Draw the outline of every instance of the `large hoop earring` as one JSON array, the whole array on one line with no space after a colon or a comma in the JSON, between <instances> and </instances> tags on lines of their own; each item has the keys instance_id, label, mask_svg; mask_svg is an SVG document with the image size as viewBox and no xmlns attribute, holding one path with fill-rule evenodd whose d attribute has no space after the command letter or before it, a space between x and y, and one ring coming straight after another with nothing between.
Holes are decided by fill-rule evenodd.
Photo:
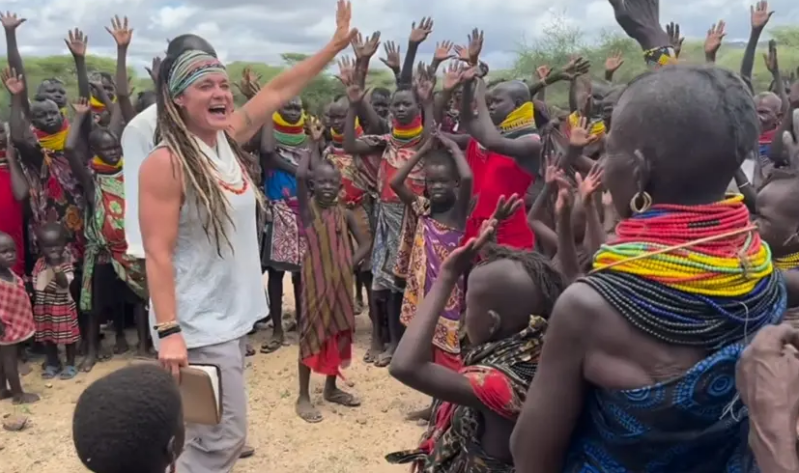
<instances>
[{"instance_id":1,"label":"large hoop earring","mask_svg":"<svg viewBox=\"0 0 799 473\"><path fill-rule=\"evenodd\" d=\"M638 214L645 212L650 209L653 202L651 196L647 192L643 191L644 192L637 192L633 197L630 202L629 207L633 213Z\"/></svg>"}]
</instances>

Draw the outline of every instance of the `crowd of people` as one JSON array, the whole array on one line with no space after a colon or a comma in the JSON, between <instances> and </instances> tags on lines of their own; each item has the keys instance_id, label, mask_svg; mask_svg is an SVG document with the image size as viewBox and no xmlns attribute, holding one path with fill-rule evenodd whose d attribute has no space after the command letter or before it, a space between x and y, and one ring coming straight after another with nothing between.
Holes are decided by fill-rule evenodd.
<instances>
[{"instance_id":1,"label":"crowd of people","mask_svg":"<svg viewBox=\"0 0 799 473\"><path fill-rule=\"evenodd\" d=\"M372 326L370 347L363 359L432 399L429 407L408 416L428 425L417 448L387 454L386 461L430 473L533 472L796 472L799 402L799 331L793 325L799 301L799 84L783 77L773 40L765 57L774 82L768 91L752 90L752 69L761 35L773 14L764 0L751 7L751 34L739 72L713 66L725 32L722 23L708 31L704 66L681 62L679 27L661 28L658 0L609 1L621 29L640 45L650 70L626 84L612 82L621 60L609 57L603 80L591 79L591 64L577 56L564 65L539 67L535 80L490 80L481 55L484 32L474 29L463 46L440 42L430 63L418 62L417 48L431 36L433 19L413 23L403 61L394 43L386 43L384 63L395 72L396 89L366 88L370 62L380 47L380 32L365 37L350 25L350 2L338 0L335 35L323 48L263 85L251 71L231 79L211 44L192 34L176 37L151 71L154 89L131 98L125 59L134 34L126 18L114 18L108 30L119 47L115 75L86 69L87 39L79 28L67 33L78 81L78 97L68 97L61 81L49 78L30 90L16 36L25 19L2 14L9 60L1 78L11 97L10 119L0 134L0 399L23 405L39 398L23 389L18 362L32 350L44 350L43 378L69 380L108 357L101 346L101 324L111 322L117 333L114 354L129 351L124 331L132 319L138 332L137 355L161 362L128 366L94 382L81 396L74 412L74 442L81 461L96 473L226 472L247 449L246 356L255 354L246 335L270 317L274 332L259 351L269 354L286 346L282 309L284 274L292 273L299 338L297 416L310 424L324 421L309 393L311 374L324 376L324 400L353 408L362 401L336 384L351 361L356 314L367 312ZM212 364L220 368L223 412L219 425L184 425L176 380L188 364ZM338 58L342 94L315 115L299 98L304 87L351 45L355 58ZM569 104L562 109L545 101L548 85L569 82ZM247 96L246 105L234 107L232 86Z\"/></svg>"}]
</instances>

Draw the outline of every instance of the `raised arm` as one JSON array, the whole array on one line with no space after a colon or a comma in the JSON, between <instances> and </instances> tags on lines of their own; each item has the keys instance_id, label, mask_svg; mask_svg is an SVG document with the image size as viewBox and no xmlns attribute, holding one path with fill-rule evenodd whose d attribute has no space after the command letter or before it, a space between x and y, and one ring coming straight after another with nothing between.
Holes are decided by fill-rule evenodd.
<instances>
[{"instance_id":1,"label":"raised arm","mask_svg":"<svg viewBox=\"0 0 799 473\"><path fill-rule=\"evenodd\" d=\"M557 178L558 186L558 192L555 207L555 231L557 235L558 248L556 256L560 271L568 283L575 281L579 274L580 270L574 238L574 234L572 224L572 217L574 202L574 188L566 179L561 170Z\"/></svg>"},{"instance_id":2,"label":"raised arm","mask_svg":"<svg viewBox=\"0 0 799 473\"><path fill-rule=\"evenodd\" d=\"M393 73L395 78L395 82L399 84L401 72L400 63L401 65L401 55L400 48L393 41L389 41L384 44L384 50L386 54L386 58L380 58L380 61L384 63Z\"/></svg>"},{"instance_id":3,"label":"raised arm","mask_svg":"<svg viewBox=\"0 0 799 473\"><path fill-rule=\"evenodd\" d=\"M412 25L412 30L409 37L408 48L397 85L401 85L410 86L412 83L415 64L415 58L420 44L425 41L431 32L434 24L432 18L427 17L423 17L420 22L418 28L415 22Z\"/></svg>"},{"instance_id":4,"label":"raised arm","mask_svg":"<svg viewBox=\"0 0 799 473\"><path fill-rule=\"evenodd\" d=\"M661 26L659 14L659 0L638 0L634 1L620 0L610 0L617 22L629 37L638 42L645 54L645 58L650 65L655 65L661 57L660 48L672 48L671 39Z\"/></svg>"},{"instance_id":5,"label":"raised arm","mask_svg":"<svg viewBox=\"0 0 799 473\"><path fill-rule=\"evenodd\" d=\"M128 19L126 16L122 21L117 15L112 21L112 27L106 29L114 38L117 45L117 59L115 80L116 84L116 89L117 105L124 123L126 123L133 119L136 113L130 98L130 91L128 82L127 67L127 56L128 48L132 39L133 29L129 27ZM122 127L118 127L118 130L114 130L118 137L121 135Z\"/></svg>"},{"instance_id":6,"label":"raised arm","mask_svg":"<svg viewBox=\"0 0 799 473\"><path fill-rule=\"evenodd\" d=\"M416 167L427 152L431 149L432 145L435 140L431 137L400 167L389 182L390 187L397 195L402 202L410 207L416 200L417 196L405 183L412 170Z\"/></svg>"},{"instance_id":7,"label":"raised arm","mask_svg":"<svg viewBox=\"0 0 799 473\"><path fill-rule=\"evenodd\" d=\"M1 77L4 84L11 95L11 110L9 122L9 139L20 152L20 161L32 169L38 170L42 167L43 156L32 135L29 115L24 112L25 107L29 102L24 94L25 88L24 78L13 69L5 68L2 72Z\"/></svg>"},{"instance_id":8,"label":"raised arm","mask_svg":"<svg viewBox=\"0 0 799 473\"><path fill-rule=\"evenodd\" d=\"M78 93L80 97L89 97L91 92L85 58L88 44L88 37L80 29L76 28L68 32L68 38L64 40L68 48L73 56L75 64L78 83Z\"/></svg>"},{"instance_id":9,"label":"raised arm","mask_svg":"<svg viewBox=\"0 0 799 473\"><path fill-rule=\"evenodd\" d=\"M86 154L89 145L85 141L86 134L83 129L90 115L91 109L87 98L83 97L72 105L75 112L75 116L67 137L64 150L72 171L74 175L82 185L85 197L90 204L90 208L94 208L94 180L91 175L86 164L90 158Z\"/></svg>"},{"instance_id":10,"label":"raised arm","mask_svg":"<svg viewBox=\"0 0 799 473\"><path fill-rule=\"evenodd\" d=\"M365 92L358 85L351 85L347 87L347 96L350 104L345 121L344 132L344 136L342 146L345 152L356 155L362 155L371 153L381 151L382 147L376 146L356 137L356 119L358 107L364 102Z\"/></svg>"},{"instance_id":11,"label":"raised arm","mask_svg":"<svg viewBox=\"0 0 799 473\"><path fill-rule=\"evenodd\" d=\"M754 60L757 47L762 33L764 29L774 12L769 10L769 6L767 1L758 1L755 5L750 7L751 27L749 39L743 56L740 73L743 78L747 80L749 84L752 84L752 73L754 66Z\"/></svg>"},{"instance_id":12,"label":"raised arm","mask_svg":"<svg viewBox=\"0 0 799 473\"><path fill-rule=\"evenodd\" d=\"M257 95L250 100L232 115L229 122L231 136L239 143L245 143L255 134L281 105L299 94L311 80L327 67L337 54L347 47L352 39L357 33L357 29L350 30L351 6L349 1L338 0L336 20L336 31L330 42L320 51L283 72L261 88Z\"/></svg>"},{"instance_id":13,"label":"raised arm","mask_svg":"<svg viewBox=\"0 0 799 473\"><path fill-rule=\"evenodd\" d=\"M584 210L586 218L585 237L584 235L583 247L586 252L591 255L595 254L606 241L606 234L599 215L598 206L597 193L600 189L602 184L602 177L604 172L601 165L598 161L588 174L583 178L579 172L575 176L577 180L579 194Z\"/></svg>"},{"instance_id":14,"label":"raised arm","mask_svg":"<svg viewBox=\"0 0 799 473\"><path fill-rule=\"evenodd\" d=\"M704 48L706 63L712 64L716 62L717 53L720 48L723 39L726 35L725 30L726 23L721 19L717 24L713 24L707 33L706 39L704 44Z\"/></svg>"},{"instance_id":15,"label":"raised arm","mask_svg":"<svg viewBox=\"0 0 799 473\"><path fill-rule=\"evenodd\" d=\"M8 165L11 182L12 193L15 199L19 202L28 202L30 187L18 159L16 150L10 138L10 131L7 123L2 125L5 127L6 141L6 158Z\"/></svg>"},{"instance_id":16,"label":"raised arm","mask_svg":"<svg viewBox=\"0 0 799 473\"><path fill-rule=\"evenodd\" d=\"M7 57L8 67L15 70L18 75L22 77L23 85L23 96L27 98L29 89L26 83L24 66L17 42L16 29L27 20L24 18L20 18L15 14L9 12L5 14L0 13L0 21L4 28L7 47ZM26 99L22 105L22 110L28 117L30 114L29 104Z\"/></svg>"},{"instance_id":17,"label":"raised arm","mask_svg":"<svg viewBox=\"0 0 799 473\"><path fill-rule=\"evenodd\" d=\"M462 228L465 228L466 221L468 217L471 206L471 202L473 191L473 174L463 152L458 144L446 135L442 134L436 134L438 140L447 150L453 158L459 179L458 195L456 204L458 221Z\"/></svg>"}]
</instances>

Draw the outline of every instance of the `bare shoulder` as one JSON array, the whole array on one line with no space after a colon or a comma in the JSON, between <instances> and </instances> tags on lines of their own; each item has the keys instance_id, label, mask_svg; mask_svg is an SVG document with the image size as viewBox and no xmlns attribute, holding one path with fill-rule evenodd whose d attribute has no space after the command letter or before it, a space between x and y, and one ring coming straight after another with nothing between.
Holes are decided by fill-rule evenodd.
<instances>
[{"instance_id":1,"label":"bare shoulder","mask_svg":"<svg viewBox=\"0 0 799 473\"><path fill-rule=\"evenodd\" d=\"M164 191L172 190L181 193L181 181L182 171L175 158L168 148L164 147L159 147L152 151L145 159L139 169L139 183L141 188L146 189L161 189Z\"/></svg>"},{"instance_id":2,"label":"bare shoulder","mask_svg":"<svg viewBox=\"0 0 799 473\"><path fill-rule=\"evenodd\" d=\"M561 295L556 302L550 317L550 334L554 328L556 333L570 334L580 338L584 334L591 333L590 327L595 325L597 321L603 318L600 314L606 311L610 308L601 296L587 284L578 281L570 285Z\"/></svg>"}]
</instances>

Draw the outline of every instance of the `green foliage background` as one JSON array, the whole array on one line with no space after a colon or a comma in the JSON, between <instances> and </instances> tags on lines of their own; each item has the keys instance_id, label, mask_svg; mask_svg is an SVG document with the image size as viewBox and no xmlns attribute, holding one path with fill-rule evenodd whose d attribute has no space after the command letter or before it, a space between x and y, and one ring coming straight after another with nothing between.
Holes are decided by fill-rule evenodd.
<instances>
[{"instance_id":1,"label":"green foliage background","mask_svg":"<svg viewBox=\"0 0 799 473\"><path fill-rule=\"evenodd\" d=\"M645 70L639 46L619 31L605 32L590 40L580 29L562 21L556 21L543 31L538 41L517 46L516 57L512 69L491 71L491 80L502 78L532 79L536 66L545 65L555 68L566 64L571 56L578 54L591 61L592 67L590 74L597 78L604 78L604 61L609 54L620 50L626 62L613 78L616 83L628 81ZM57 77L65 82L71 98L78 94L74 63L70 55L41 57L24 57L28 83L33 92L42 79ZM301 96L311 112L319 113L324 105L345 90L332 74L323 74L312 81ZM784 75L796 69L799 64L799 27L768 28L767 33L778 41L780 65ZM238 61L227 65L233 80L241 76L242 71L247 65L261 75L265 82L279 74L284 68L304 59L306 54L286 53L282 55L283 65L254 64ZM735 71L739 70L744 50L744 44L727 44L722 46L717 58L717 64ZM762 57L767 47L762 43L755 59L754 86L757 91L766 90L771 80L770 74L766 71ZM686 41L680 58L689 62L704 62L703 41ZM393 74L385 68L371 70L367 82L368 86L393 88ZM567 84L561 83L548 88L547 99L552 105L563 106L567 103ZM113 73L116 61L110 58L90 56L86 59L89 71L105 71ZM129 73L137 92L153 88L150 79L130 69ZM8 115L9 94L3 90L0 94L0 118L6 119ZM243 97L236 91L236 103L243 104ZM0 66L5 67L5 58L0 58Z\"/></svg>"}]
</instances>

